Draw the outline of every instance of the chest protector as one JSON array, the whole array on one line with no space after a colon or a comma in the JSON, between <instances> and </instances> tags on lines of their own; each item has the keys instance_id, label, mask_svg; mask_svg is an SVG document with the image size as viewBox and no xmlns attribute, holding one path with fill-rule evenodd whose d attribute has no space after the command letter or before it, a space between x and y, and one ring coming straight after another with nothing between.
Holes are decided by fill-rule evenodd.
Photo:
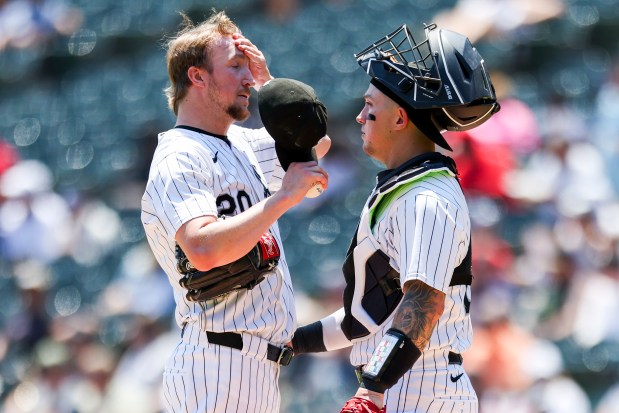
<instances>
[{"instance_id":1,"label":"chest protector","mask_svg":"<svg viewBox=\"0 0 619 413\"><path fill-rule=\"evenodd\" d=\"M457 176L456 166L452 159L439 153L430 153L413 158L398 168L391 171L379 178L376 188L363 210L357 230L351 242L342 268L346 284L343 295L345 313L341 326L343 332L350 341L363 338L379 330L397 307L403 296L400 281L400 274L391 266L389 256L382 251L372 232L377 219L387 208L390 204L419 180L433 173L448 171ZM472 285L472 260L470 244L467 254L461 264L455 268L449 285Z\"/></svg>"}]
</instances>

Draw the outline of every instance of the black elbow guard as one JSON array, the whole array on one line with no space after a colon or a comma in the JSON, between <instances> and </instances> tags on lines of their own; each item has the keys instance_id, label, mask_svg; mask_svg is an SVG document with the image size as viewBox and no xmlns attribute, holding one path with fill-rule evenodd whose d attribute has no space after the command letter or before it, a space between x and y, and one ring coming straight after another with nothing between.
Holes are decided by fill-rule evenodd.
<instances>
[{"instance_id":1,"label":"black elbow guard","mask_svg":"<svg viewBox=\"0 0 619 413\"><path fill-rule=\"evenodd\" d=\"M361 386L369 390L381 393L396 384L399 379L410 369L421 355L421 351L415 346L407 335L396 329L390 328L376 348L369 362L364 367L361 376Z\"/></svg>"},{"instance_id":2,"label":"black elbow guard","mask_svg":"<svg viewBox=\"0 0 619 413\"><path fill-rule=\"evenodd\" d=\"M298 328L295 332L292 341L293 351L295 355L306 353L323 352L327 351L324 343L323 336L322 323L318 321L311 324Z\"/></svg>"}]
</instances>

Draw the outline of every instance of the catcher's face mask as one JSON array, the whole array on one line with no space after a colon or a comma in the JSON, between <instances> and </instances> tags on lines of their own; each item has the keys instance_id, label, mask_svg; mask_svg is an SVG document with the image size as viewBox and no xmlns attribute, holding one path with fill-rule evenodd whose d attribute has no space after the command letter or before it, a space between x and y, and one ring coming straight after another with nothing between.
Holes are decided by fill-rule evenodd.
<instances>
[{"instance_id":1,"label":"catcher's face mask","mask_svg":"<svg viewBox=\"0 0 619 413\"><path fill-rule=\"evenodd\" d=\"M468 130L484 122L500 109L489 77L485 68L483 59L465 36L448 30L438 29L435 24L424 27L426 38L421 42L417 42L405 24L390 34L382 38L355 55L357 62L372 78L372 83L391 98L406 109L413 123L433 141L446 149L451 149L438 130Z\"/></svg>"}]
</instances>

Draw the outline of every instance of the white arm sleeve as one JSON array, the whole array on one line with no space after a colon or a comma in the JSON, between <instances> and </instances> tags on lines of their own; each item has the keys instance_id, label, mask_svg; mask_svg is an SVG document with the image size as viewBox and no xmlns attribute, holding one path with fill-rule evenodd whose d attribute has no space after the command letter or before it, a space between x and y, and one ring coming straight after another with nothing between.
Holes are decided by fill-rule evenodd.
<instances>
[{"instance_id":1,"label":"white arm sleeve","mask_svg":"<svg viewBox=\"0 0 619 413\"><path fill-rule=\"evenodd\" d=\"M335 350L351 346L352 344L345 336L341 328L341 324L345 315L343 307L334 313L320 320L323 331L323 339L325 347L328 351Z\"/></svg>"}]
</instances>

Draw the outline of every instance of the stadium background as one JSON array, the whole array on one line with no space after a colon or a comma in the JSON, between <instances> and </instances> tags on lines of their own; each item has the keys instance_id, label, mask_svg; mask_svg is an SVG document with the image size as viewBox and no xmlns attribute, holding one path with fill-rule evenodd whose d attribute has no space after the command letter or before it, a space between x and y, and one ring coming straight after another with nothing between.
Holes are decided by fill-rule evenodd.
<instances>
[{"instance_id":1,"label":"stadium background","mask_svg":"<svg viewBox=\"0 0 619 413\"><path fill-rule=\"evenodd\" d=\"M0 412L158 412L161 368L179 332L172 320L173 303L168 283L151 256L139 220L139 204L157 132L174 124L161 93L167 81L162 39L179 25L178 9L199 20L213 7L225 10L266 54L273 76L296 78L313 86L329 109L329 133L335 145L324 163L331 176L330 191L288 212L280 223L297 293L300 322L315 320L338 306L342 288L340 266L358 215L379 167L360 152L359 126L354 122L367 81L351 55L405 22L419 35L420 24L433 22L469 35L492 71L504 110L476 132L451 135L474 222L475 278L472 311L476 334L473 348L465 354L465 364L477 386L482 413L556 412L593 413L619 412L619 275L617 269L619 249L619 0L237 0L221 1L0 0ZM331 355L303 356L281 371L283 412L336 412L356 387L346 350ZM249 127L260 127L253 97L254 116L246 122Z\"/></svg>"}]
</instances>

